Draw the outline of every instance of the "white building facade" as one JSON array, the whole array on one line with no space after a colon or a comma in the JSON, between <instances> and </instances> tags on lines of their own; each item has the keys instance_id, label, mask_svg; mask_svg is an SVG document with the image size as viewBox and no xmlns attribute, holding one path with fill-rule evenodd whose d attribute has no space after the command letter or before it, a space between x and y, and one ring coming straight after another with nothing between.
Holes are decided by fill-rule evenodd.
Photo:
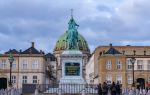
<instances>
[{"instance_id":1,"label":"white building facade","mask_svg":"<svg viewBox=\"0 0 150 95\"><path fill-rule=\"evenodd\" d=\"M12 81L11 80L13 87L18 88L22 88L22 84L44 84L45 80L45 63L44 54L41 50L40 52L34 48L34 43L32 43L32 46L26 50L22 52L21 51L19 52L14 49L12 50L10 50L4 54L3 53L0 57L0 82L4 83L2 85L3 87L7 87L9 86L10 76L10 64L8 59L9 57L9 53L12 53L14 60L12 64L12 73L11 77Z\"/></svg>"}]
</instances>

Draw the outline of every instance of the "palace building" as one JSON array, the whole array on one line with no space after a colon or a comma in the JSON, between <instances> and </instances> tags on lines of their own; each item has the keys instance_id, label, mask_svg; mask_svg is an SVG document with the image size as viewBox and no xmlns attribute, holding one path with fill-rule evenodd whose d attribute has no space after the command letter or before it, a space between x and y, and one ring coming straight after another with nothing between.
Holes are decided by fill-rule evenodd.
<instances>
[{"instance_id":1,"label":"palace building","mask_svg":"<svg viewBox=\"0 0 150 95\"><path fill-rule=\"evenodd\" d=\"M115 82L120 82L122 85L122 87L131 87L131 86L133 82L133 77L132 64L130 61L130 59L134 57L136 60L134 64L134 80L136 87L140 87L144 88L146 87L150 87L150 46L129 46L131 45L125 46L112 46L112 44L109 45L111 46L101 46L97 47L93 53L91 58L87 65L87 66L86 70L87 74L86 77L88 83L96 83L94 84L106 82L109 84L110 84L114 81ZM89 66L94 68L91 70L87 69Z\"/></svg>"},{"instance_id":2,"label":"palace building","mask_svg":"<svg viewBox=\"0 0 150 95\"><path fill-rule=\"evenodd\" d=\"M1 54L0 59L0 80L1 86L0 84L0 89L3 88L7 88L9 86L10 76L10 64L8 59L10 52L13 56L14 60L12 64L12 76L11 74L12 83L13 87L18 88L22 88L22 84L41 84L45 83L45 57L44 52L40 50L40 51L35 48L34 43L35 42L32 42L32 46L27 49L23 51L17 51L16 49L8 50L10 51L3 53L5 54Z\"/></svg>"}]
</instances>

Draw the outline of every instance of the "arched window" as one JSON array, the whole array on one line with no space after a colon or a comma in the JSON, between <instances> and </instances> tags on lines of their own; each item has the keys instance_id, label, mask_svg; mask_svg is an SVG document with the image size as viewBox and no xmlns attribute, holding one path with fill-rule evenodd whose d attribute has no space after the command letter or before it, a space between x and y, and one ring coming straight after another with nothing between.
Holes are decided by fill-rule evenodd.
<instances>
[{"instance_id":1,"label":"arched window","mask_svg":"<svg viewBox=\"0 0 150 95\"><path fill-rule=\"evenodd\" d=\"M106 68L107 70L111 70L112 66L112 64L111 60L107 60L109 61L106 61Z\"/></svg>"}]
</instances>

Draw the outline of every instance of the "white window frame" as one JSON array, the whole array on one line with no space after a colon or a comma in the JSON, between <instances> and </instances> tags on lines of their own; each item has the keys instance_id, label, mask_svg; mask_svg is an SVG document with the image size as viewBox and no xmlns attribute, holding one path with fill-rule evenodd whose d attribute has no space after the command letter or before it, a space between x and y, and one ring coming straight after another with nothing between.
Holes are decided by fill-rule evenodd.
<instances>
[{"instance_id":1,"label":"white window frame","mask_svg":"<svg viewBox=\"0 0 150 95\"><path fill-rule=\"evenodd\" d=\"M6 59L2 59L1 62L2 66L1 64L2 67L0 68L5 69L7 68L7 60Z\"/></svg>"},{"instance_id":2,"label":"white window frame","mask_svg":"<svg viewBox=\"0 0 150 95\"><path fill-rule=\"evenodd\" d=\"M132 76L128 76L128 84L132 84L133 82L133 77Z\"/></svg>"},{"instance_id":3,"label":"white window frame","mask_svg":"<svg viewBox=\"0 0 150 95\"><path fill-rule=\"evenodd\" d=\"M13 83L16 83L16 76L12 75L14 76L11 76L12 81L11 79L12 84Z\"/></svg>"},{"instance_id":4,"label":"white window frame","mask_svg":"<svg viewBox=\"0 0 150 95\"><path fill-rule=\"evenodd\" d=\"M127 60L126 62L127 66L127 70L132 70L132 63L129 61L131 60Z\"/></svg>"},{"instance_id":5,"label":"white window frame","mask_svg":"<svg viewBox=\"0 0 150 95\"><path fill-rule=\"evenodd\" d=\"M117 67L116 65L117 70L121 70L122 69L122 65L120 60L118 59L116 62Z\"/></svg>"},{"instance_id":6,"label":"white window frame","mask_svg":"<svg viewBox=\"0 0 150 95\"><path fill-rule=\"evenodd\" d=\"M137 70L143 70L144 69L143 66L143 60L137 60Z\"/></svg>"},{"instance_id":7,"label":"white window frame","mask_svg":"<svg viewBox=\"0 0 150 95\"><path fill-rule=\"evenodd\" d=\"M106 80L107 84L111 84L112 82L112 78L111 74L107 74L106 76Z\"/></svg>"},{"instance_id":8,"label":"white window frame","mask_svg":"<svg viewBox=\"0 0 150 95\"><path fill-rule=\"evenodd\" d=\"M16 59L15 58L12 64L12 69L16 69L17 65L16 63Z\"/></svg>"},{"instance_id":9,"label":"white window frame","mask_svg":"<svg viewBox=\"0 0 150 95\"><path fill-rule=\"evenodd\" d=\"M27 83L28 78L25 74L25 76L22 76L22 83L25 84Z\"/></svg>"},{"instance_id":10,"label":"white window frame","mask_svg":"<svg viewBox=\"0 0 150 95\"><path fill-rule=\"evenodd\" d=\"M147 63L148 66L147 67L148 70L150 70L150 60L148 60Z\"/></svg>"},{"instance_id":11,"label":"white window frame","mask_svg":"<svg viewBox=\"0 0 150 95\"><path fill-rule=\"evenodd\" d=\"M106 61L106 68L107 70L111 70L112 66L112 64L111 60L107 60L109 61Z\"/></svg>"},{"instance_id":12,"label":"white window frame","mask_svg":"<svg viewBox=\"0 0 150 95\"><path fill-rule=\"evenodd\" d=\"M25 59L23 59L22 62L22 69L28 69L28 61Z\"/></svg>"},{"instance_id":13,"label":"white window frame","mask_svg":"<svg viewBox=\"0 0 150 95\"><path fill-rule=\"evenodd\" d=\"M121 75L117 75L116 78L116 83L120 82L118 83L121 84L122 84L122 76Z\"/></svg>"},{"instance_id":14,"label":"white window frame","mask_svg":"<svg viewBox=\"0 0 150 95\"><path fill-rule=\"evenodd\" d=\"M150 82L150 76L148 76L148 82Z\"/></svg>"},{"instance_id":15,"label":"white window frame","mask_svg":"<svg viewBox=\"0 0 150 95\"><path fill-rule=\"evenodd\" d=\"M32 69L38 69L39 67L39 61L35 59L36 60L32 60Z\"/></svg>"},{"instance_id":16,"label":"white window frame","mask_svg":"<svg viewBox=\"0 0 150 95\"><path fill-rule=\"evenodd\" d=\"M33 82L31 83L36 84L38 83L38 76L34 75L33 78Z\"/></svg>"}]
</instances>

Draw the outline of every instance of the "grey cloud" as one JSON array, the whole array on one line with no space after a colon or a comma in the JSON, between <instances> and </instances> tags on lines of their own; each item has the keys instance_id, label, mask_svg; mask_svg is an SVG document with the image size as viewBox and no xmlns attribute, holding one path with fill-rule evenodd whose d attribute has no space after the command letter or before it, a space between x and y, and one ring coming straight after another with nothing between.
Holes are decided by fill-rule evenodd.
<instances>
[{"instance_id":1,"label":"grey cloud","mask_svg":"<svg viewBox=\"0 0 150 95\"><path fill-rule=\"evenodd\" d=\"M150 30L149 26L150 22L149 20L150 14L149 10L148 0L143 1L137 0L132 0L134 6L126 6L131 0L117 0L113 1L107 0L106 1L102 0L97 1L95 0L78 0L74 1L62 0L64 1L56 0L11 0L13 1L5 0L1 0L0 3L0 43L3 45L0 45L0 50L7 50L11 48L21 49L25 49L30 46L30 42L35 41L38 49L41 49L47 52L51 51L52 52L56 42L59 37L67 30L67 26L70 15L70 9L73 8L74 10L74 17L76 21L80 26L79 31L85 38L89 44L90 48L93 49L100 45L107 45L110 43L117 45L133 44L136 45L147 45L150 40L148 36ZM116 10L118 7L119 11Z\"/></svg>"}]
</instances>

